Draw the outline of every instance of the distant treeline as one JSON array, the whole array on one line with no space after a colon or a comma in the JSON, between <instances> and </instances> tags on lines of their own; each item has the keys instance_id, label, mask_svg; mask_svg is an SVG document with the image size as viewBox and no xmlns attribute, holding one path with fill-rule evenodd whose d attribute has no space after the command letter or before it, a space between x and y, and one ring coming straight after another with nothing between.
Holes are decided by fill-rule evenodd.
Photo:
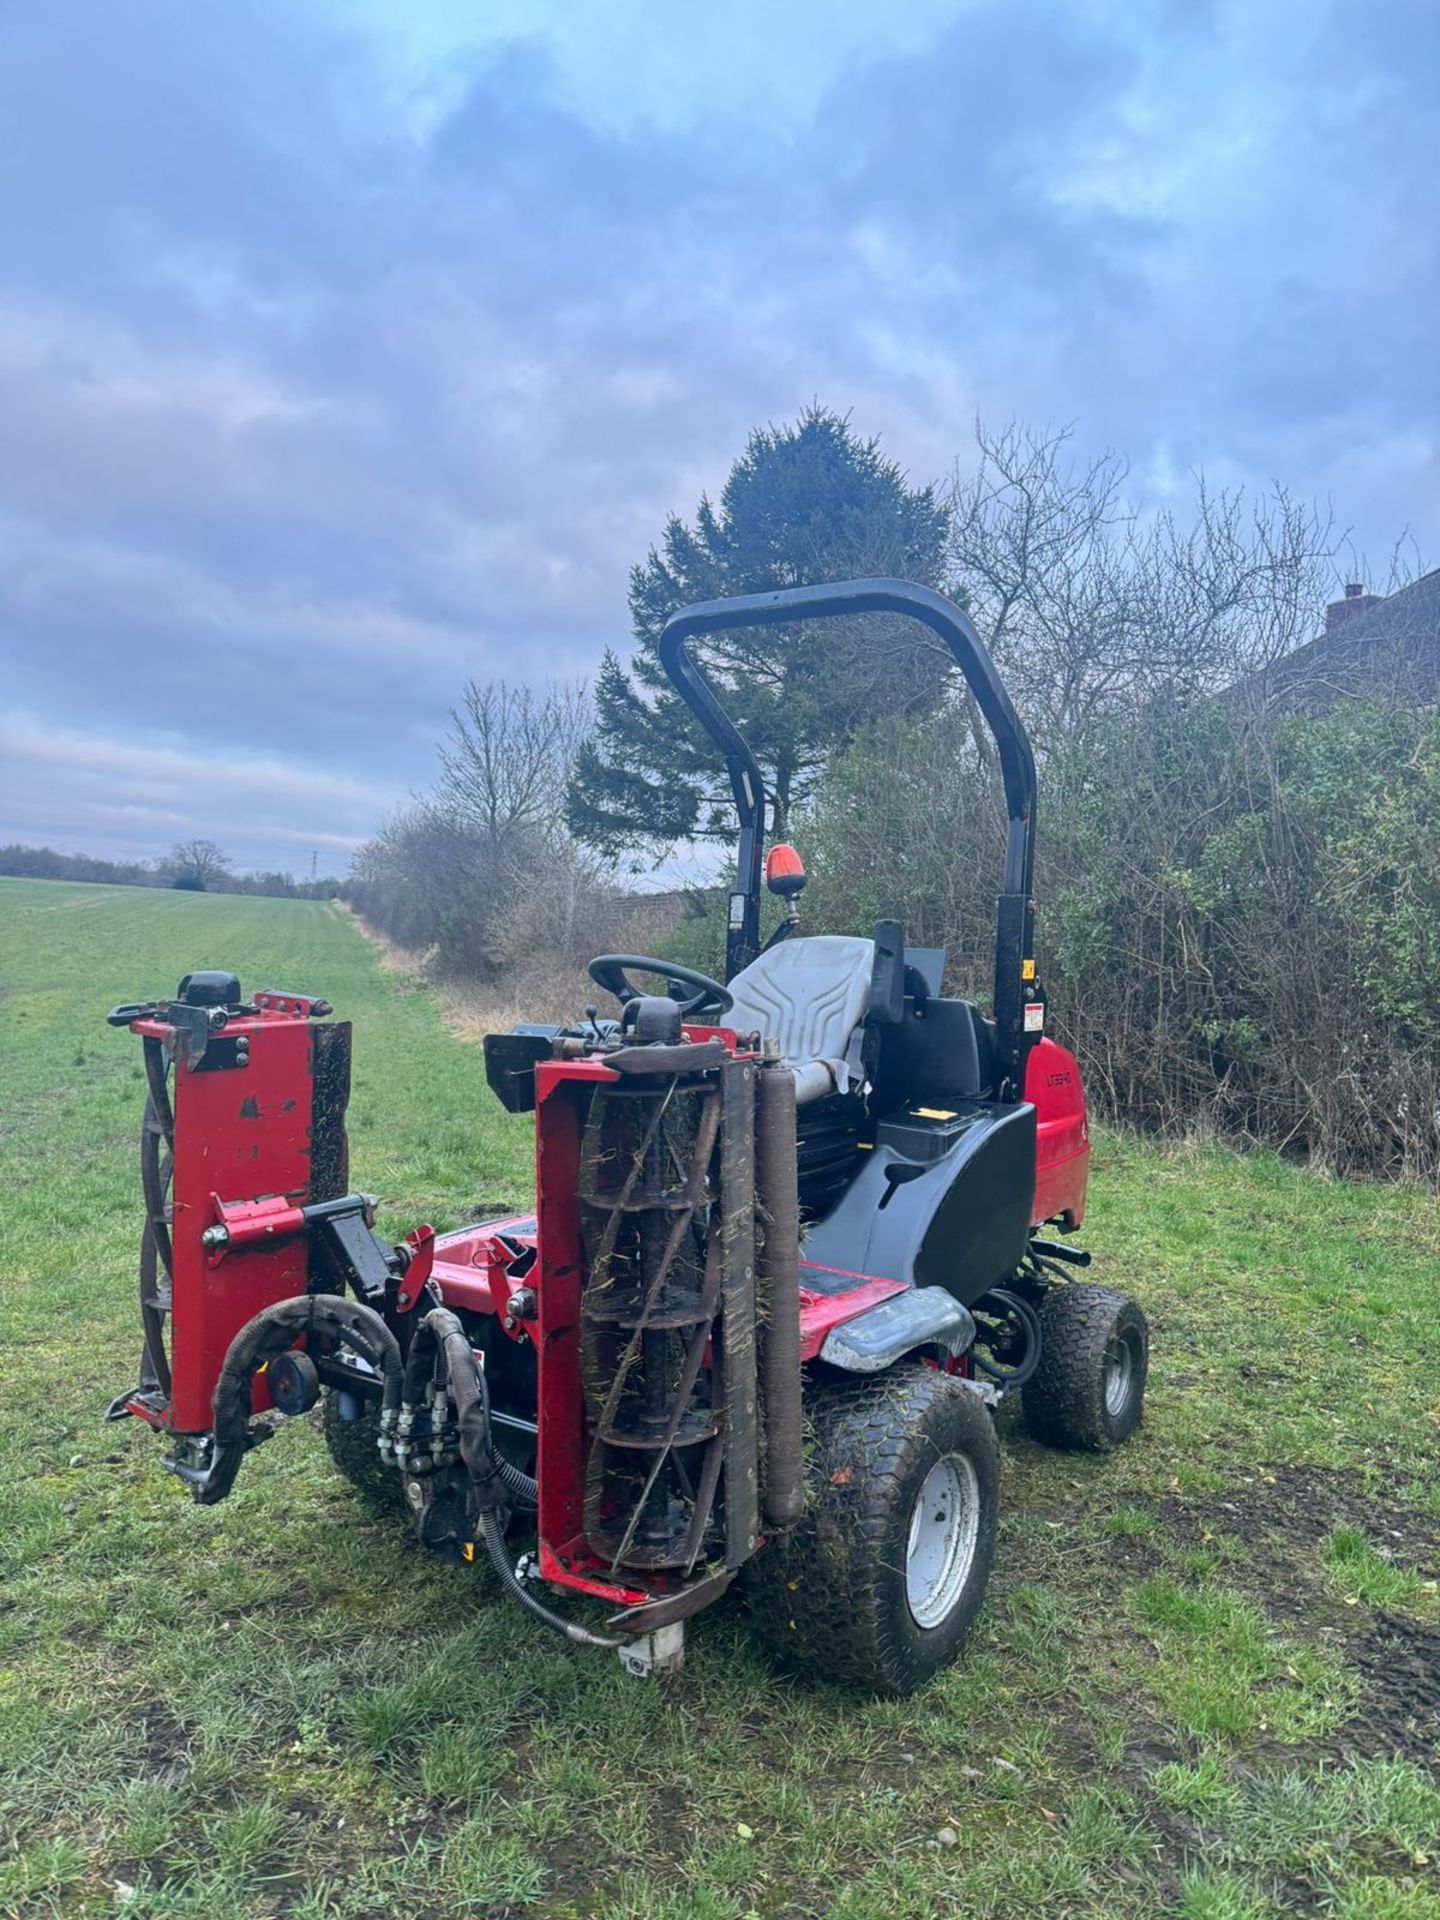
<instances>
[{"instance_id":1,"label":"distant treeline","mask_svg":"<svg viewBox=\"0 0 1440 1920\"><path fill-rule=\"evenodd\" d=\"M171 858L156 862L118 862L87 855L64 854L49 848L11 844L0 847L0 875L77 882L327 900L344 892L344 883L334 877L300 881L282 872L233 873L225 864L197 873L194 866Z\"/></svg>"}]
</instances>

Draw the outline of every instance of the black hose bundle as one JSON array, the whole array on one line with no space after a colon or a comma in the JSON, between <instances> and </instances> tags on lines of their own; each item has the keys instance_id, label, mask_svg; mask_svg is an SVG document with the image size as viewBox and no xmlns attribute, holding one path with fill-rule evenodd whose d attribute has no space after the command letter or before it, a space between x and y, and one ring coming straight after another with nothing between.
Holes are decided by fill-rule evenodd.
<instances>
[{"instance_id":1,"label":"black hose bundle","mask_svg":"<svg viewBox=\"0 0 1440 1920\"><path fill-rule=\"evenodd\" d=\"M487 1382L459 1319L441 1306L429 1311L413 1339L404 1375L404 1399L412 1404L420 1393L437 1350L443 1357L449 1389L456 1401L461 1453L476 1491L481 1532L492 1564L504 1590L536 1619L577 1643L614 1650L624 1643L619 1639L598 1635L551 1610L528 1591L511 1562L504 1541L503 1509L507 1490L533 1507L537 1496L536 1482L495 1452L492 1436Z\"/></svg>"},{"instance_id":2,"label":"black hose bundle","mask_svg":"<svg viewBox=\"0 0 1440 1920\"><path fill-rule=\"evenodd\" d=\"M1042 1333L1038 1315L1029 1302L1009 1290L993 1288L971 1305L974 1315L1010 1318L1017 1322L1025 1342L1020 1359L1012 1366L996 1364L975 1347L971 1348L970 1357L974 1369L1008 1391L1023 1385L1031 1378L1039 1365L1042 1343Z\"/></svg>"},{"instance_id":3,"label":"black hose bundle","mask_svg":"<svg viewBox=\"0 0 1440 1920\"><path fill-rule=\"evenodd\" d=\"M432 1308L417 1328L404 1369L402 1402L411 1408L418 1402L437 1353L443 1357L447 1382L456 1401L462 1457L479 1490L480 1478L497 1480L518 1504L534 1509L539 1495L536 1481L495 1450L491 1436L487 1384L459 1317L445 1307Z\"/></svg>"},{"instance_id":4,"label":"black hose bundle","mask_svg":"<svg viewBox=\"0 0 1440 1920\"><path fill-rule=\"evenodd\" d=\"M203 1477L192 1482L197 1501L211 1505L227 1495L246 1452L267 1431L250 1429L252 1382L258 1369L291 1347L299 1335L311 1333L348 1344L382 1376L382 1432L394 1424L402 1400L402 1361L397 1341L381 1316L363 1303L337 1294L313 1293L282 1300L263 1310L245 1325L230 1343L212 1398L214 1445L210 1466Z\"/></svg>"}]
</instances>

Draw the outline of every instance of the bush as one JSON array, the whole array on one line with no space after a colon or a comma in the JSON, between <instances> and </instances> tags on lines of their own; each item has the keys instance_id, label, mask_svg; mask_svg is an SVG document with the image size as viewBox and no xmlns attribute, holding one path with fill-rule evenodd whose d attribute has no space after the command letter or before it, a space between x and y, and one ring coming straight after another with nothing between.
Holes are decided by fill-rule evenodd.
<instances>
[{"instance_id":1,"label":"bush","mask_svg":"<svg viewBox=\"0 0 1440 1920\"><path fill-rule=\"evenodd\" d=\"M1138 720L1101 719L1055 748L1042 768L1037 866L1038 954L1053 1029L1079 1053L1092 1103L1107 1114L1169 1132L1197 1127L1301 1152L1330 1169L1440 1180L1434 1091L1440 1053L1440 713L1349 701L1320 717L1260 722L1238 700L1212 699L1155 708ZM984 768L950 714L931 724L875 728L832 765L801 834L815 881L805 901L814 930L866 932L882 913L902 917L910 944L948 944L951 982L985 999L1002 824Z\"/></svg>"}]
</instances>

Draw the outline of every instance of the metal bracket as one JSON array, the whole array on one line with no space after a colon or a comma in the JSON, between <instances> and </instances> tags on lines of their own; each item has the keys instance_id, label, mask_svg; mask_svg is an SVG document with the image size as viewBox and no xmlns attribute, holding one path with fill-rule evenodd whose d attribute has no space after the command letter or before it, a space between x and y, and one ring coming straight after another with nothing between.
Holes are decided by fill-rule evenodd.
<instances>
[{"instance_id":1,"label":"metal bracket","mask_svg":"<svg viewBox=\"0 0 1440 1920\"><path fill-rule=\"evenodd\" d=\"M211 1036L225 1026L228 1016L224 1007L208 1006L189 1006L179 1000L165 1006L161 1016L170 1030L163 1044L167 1059L192 1071L196 1070L204 1058Z\"/></svg>"},{"instance_id":2,"label":"metal bracket","mask_svg":"<svg viewBox=\"0 0 1440 1920\"><path fill-rule=\"evenodd\" d=\"M955 1375L957 1383L980 1399L992 1412L1001 1404L1006 1390L993 1382L968 1376Z\"/></svg>"},{"instance_id":3,"label":"metal bracket","mask_svg":"<svg viewBox=\"0 0 1440 1920\"><path fill-rule=\"evenodd\" d=\"M622 1643L618 1650L621 1664L630 1675L640 1678L665 1678L681 1671L684 1663L684 1622L675 1622Z\"/></svg>"}]
</instances>

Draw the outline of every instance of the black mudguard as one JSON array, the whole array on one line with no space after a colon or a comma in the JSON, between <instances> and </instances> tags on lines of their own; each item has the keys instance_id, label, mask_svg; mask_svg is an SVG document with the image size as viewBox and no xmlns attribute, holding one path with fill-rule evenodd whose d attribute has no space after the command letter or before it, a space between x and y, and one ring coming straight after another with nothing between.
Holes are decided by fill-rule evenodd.
<instances>
[{"instance_id":1,"label":"black mudguard","mask_svg":"<svg viewBox=\"0 0 1440 1920\"><path fill-rule=\"evenodd\" d=\"M1035 1177L1036 1117L1030 1103L959 1102L942 1130L945 1142L924 1141L915 1125L882 1124L856 1178L829 1214L809 1228L802 1246L805 1287L832 1293L847 1290L857 1275L895 1279L916 1286L942 1286L966 1306L1013 1274L1025 1255L1031 1227Z\"/></svg>"}]
</instances>

